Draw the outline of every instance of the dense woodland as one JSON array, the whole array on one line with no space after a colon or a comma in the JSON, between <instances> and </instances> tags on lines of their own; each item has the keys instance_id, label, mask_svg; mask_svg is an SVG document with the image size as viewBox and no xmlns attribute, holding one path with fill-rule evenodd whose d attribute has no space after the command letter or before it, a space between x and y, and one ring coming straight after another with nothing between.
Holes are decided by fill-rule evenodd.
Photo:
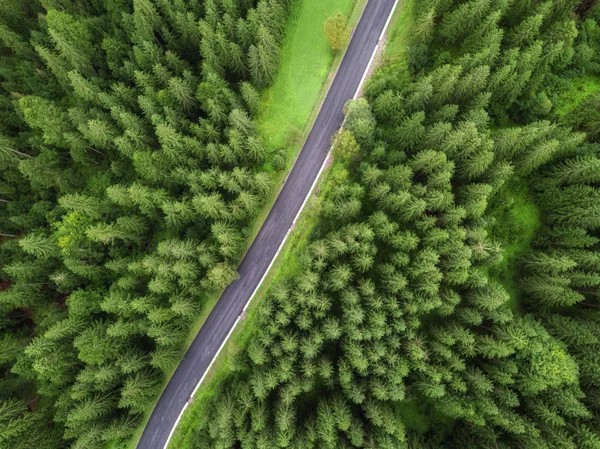
<instances>
[{"instance_id":1,"label":"dense woodland","mask_svg":"<svg viewBox=\"0 0 600 449\"><path fill-rule=\"evenodd\" d=\"M256 332L245 351L233 356L229 375L197 424L193 447L200 449L250 448L505 449L600 449L600 90L584 98L567 114L556 114L571 86L582 78L600 80L600 15L592 2L575 0L424 0L415 2L406 63L398 62L382 67L367 86L365 98L347 104L345 128L333 148L338 162L322 190L319 223L301 257L300 272L272 286L258 310Z\"/></svg>"},{"instance_id":2,"label":"dense woodland","mask_svg":"<svg viewBox=\"0 0 600 449\"><path fill-rule=\"evenodd\" d=\"M1 0L0 5L0 260L0 449L100 448L129 437L158 393L165 376L177 363L189 328L207 294L221 289L236 277L235 269L249 233L249 226L274 186L274 171L286 165L281 153L270 154L255 129L260 90L270 84L277 70L279 48L290 4L289 0Z\"/></svg>"},{"instance_id":3,"label":"dense woodland","mask_svg":"<svg viewBox=\"0 0 600 449\"><path fill-rule=\"evenodd\" d=\"M366 86L365 98L346 105L346 126L333 147L337 162L322 192L319 223L302 255L302 271L273 286L258 307L256 332L245 351L236 355L218 396L212 398L194 436L196 449L338 448L417 449L458 448L600 449L600 89L558 114L577 80L600 80L600 14L590 0L416 0L406 60L383 66ZM283 153L270 154L254 128L262 88L268 86L277 72L278 51L291 0L5 0L0 3L0 221L2 269L0 299L0 449L104 448L131 435L181 354L182 344L207 292L218 291L232 280L254 216L274 187L272 172L284 166Z\"/></svg>"}]
</instances>

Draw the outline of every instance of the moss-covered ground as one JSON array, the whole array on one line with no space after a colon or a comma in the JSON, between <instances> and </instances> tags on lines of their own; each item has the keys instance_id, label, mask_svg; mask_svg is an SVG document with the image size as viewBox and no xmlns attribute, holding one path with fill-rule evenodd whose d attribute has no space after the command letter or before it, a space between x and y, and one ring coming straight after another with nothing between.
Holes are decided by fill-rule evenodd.
<instances>
[{"instance_id":1,"label":"moss-covered ground","mask_svg":"<svg viewBox=\"0 0 600 449\"><path fill-rule=\"evenodd\" d=\"M527 252L541 224L540 212L535 204L526 184L516 177L502 189L491 202L490 209L491 225L489 231L491 239L500 244L502 248L502 253L498 263L488 273L499 280L506 289L510 295L509 306L514 312L519 312L521 308L520 303L520 294L516 284L519 274L519 258Z\"/></svg>"},{"instance_id":2,"label":"moss-covered ground","mask_svg":"<svg viewBox=\"0 0 600 449\"><path fill-rule=\"evenodd\" d=\"M580 106L583 101L589 96L600 91L600 77L592 75L588 75L586 76L578 77L571 80L568 88L562 91L555 102L553 112L558 116L559 120L563 120L570 115L571 112Z\"/></svg>"}]
</instances>

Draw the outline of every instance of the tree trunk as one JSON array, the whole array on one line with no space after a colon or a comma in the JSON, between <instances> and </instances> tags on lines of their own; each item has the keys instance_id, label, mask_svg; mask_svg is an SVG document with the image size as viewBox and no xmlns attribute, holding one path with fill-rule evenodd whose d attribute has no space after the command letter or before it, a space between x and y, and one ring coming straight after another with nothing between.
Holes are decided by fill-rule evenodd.
<instances>
[{"instance_id":1,"label":"tree trunk","mask_svg":"<svg viewBox=\"0 0 600 449\"><path fill-rule=\"evenodd\" d=\"M5 148L6 148L10 151L21 156L23 156L27 158L32 158L34 157L28 154L24 153L23 153L14 149L10 147L6 146Z\"/></svg>"}]
</instances>

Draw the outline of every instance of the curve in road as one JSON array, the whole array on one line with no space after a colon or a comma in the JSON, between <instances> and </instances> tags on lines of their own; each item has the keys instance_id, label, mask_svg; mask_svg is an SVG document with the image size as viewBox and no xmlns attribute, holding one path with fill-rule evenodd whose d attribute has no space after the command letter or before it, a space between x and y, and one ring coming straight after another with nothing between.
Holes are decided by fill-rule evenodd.
<instances>
[{"instance_id":1,"label":"curve in road","mask_svg":"<svg viewBox=\"0 0 600 449\"><path fill-rule=\"evenodd\" d=\"M137 449L163 449L168 442L181 413L221 347L228 337L244 308L265 274L310 191L317 176L327 156L332 138L344 120L343 107L347 101L353 98L361 83L375 49L387 25L395 4L395 0L369 0L352 37L345 55L305 144L298 157L276 201L256 238L247 252L238 269L240 278L228 286L206 320L159 399L137 445Z\"/></svg>"}]
</instances>

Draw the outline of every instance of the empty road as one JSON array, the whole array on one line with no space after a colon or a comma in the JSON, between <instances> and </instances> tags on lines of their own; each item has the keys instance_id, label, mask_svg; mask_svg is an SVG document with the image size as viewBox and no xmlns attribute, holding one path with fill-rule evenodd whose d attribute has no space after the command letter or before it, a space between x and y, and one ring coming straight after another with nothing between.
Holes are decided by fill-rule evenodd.
<instances>
[{"instance_id":1,"label":"empty road","mask_svg":"<svg viewBox=\"0 0 600 449\"><path fill-rule=\"evenodd\" d=\"M395 0L369 0L354 33L344 58L306 142L262 228L246 254L238 269L240 278L228 286L200 330L161 396L151 416L137 445L137 449L163 449L173 428L176 424L180 413L225 340L270 264L310 191L330 148L331 139L340 127L344 119L343 107L346 102L354 97L385 26L395 4Z\"/></svg>"}]
</instances>

